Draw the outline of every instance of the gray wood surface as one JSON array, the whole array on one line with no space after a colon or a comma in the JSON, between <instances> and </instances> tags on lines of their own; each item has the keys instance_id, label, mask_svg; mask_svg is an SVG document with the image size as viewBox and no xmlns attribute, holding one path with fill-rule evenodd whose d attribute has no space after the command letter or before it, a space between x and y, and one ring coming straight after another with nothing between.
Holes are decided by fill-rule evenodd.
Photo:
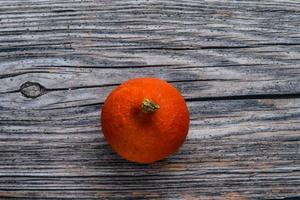
<instances>
[{"instance_id":1,"label":"gray wood surface","mask_svg":"<svg viewBox=\"0 0 300 200\"><path fill-rule=\"evenodd\" d=\"M300 0L247 1L153 0L118 0L114 1L98 0L0 0L0 199L200 199L229 199L234 200L257 199L300 199ZM149 165L142 165L126 162L116 155L105 142L101 132L99 114L105 98L113 88L127 79L142 76L155 76L168 81L180 90L187 101L191 115L191 125L188 137L182 148L174 155L162 161Z\"/></svg>"}]
</instances>

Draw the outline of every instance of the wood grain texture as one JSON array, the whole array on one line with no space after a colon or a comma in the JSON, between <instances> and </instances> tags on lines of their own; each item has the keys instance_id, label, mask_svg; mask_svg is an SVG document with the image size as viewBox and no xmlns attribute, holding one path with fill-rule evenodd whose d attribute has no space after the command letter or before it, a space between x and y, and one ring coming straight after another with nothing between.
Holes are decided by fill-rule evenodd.
<instances>
[{"instance_id":1,"label":"wood grain texture","mask_svg":"<svg viewBox=\"0 0 300 200\"><path fill-rule=\"evenodd\" d=\"M300 199L300 5L300 1L258 1L138 0L134 1L78 0L69 1L59 0L9 0L0 0L0 199L206 199ZM127 79L142 76L154 76L167 80L179 89L188 103L191 115L191 128L186 142L178 152L169 158L151 165L138 165L126 162L113 153L101 134L99 112L107 95L113 88Z\"/></svg>"}]
</instances>

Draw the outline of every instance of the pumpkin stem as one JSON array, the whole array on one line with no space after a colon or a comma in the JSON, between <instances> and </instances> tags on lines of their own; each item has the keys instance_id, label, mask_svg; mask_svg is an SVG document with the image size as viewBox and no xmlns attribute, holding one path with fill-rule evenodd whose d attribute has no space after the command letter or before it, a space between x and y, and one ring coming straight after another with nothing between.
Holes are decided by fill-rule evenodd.
<instances>
[{"instance_id":1,"label":"pumpkin stem","mask_svg":"<svg viewBox=\"0 0 300 200\"><path fill-rule=\"evenodd\" d=\"M146 113L146 114L155 112L157 110L161 107L160 106L152 101L153 100L148 99L144 99L141 105L141 108L142 112Z\"/></svg>"}]
</instances>

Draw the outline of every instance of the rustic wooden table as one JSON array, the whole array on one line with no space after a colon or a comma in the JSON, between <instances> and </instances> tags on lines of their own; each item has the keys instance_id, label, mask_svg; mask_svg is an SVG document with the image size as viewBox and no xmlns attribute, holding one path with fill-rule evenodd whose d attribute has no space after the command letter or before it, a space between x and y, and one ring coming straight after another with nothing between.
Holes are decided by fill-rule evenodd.
<instances>
[{"instance_id":1,"label":"rustic wooden table","mask_svg":"<svg viewBox=\"0 0 300 200\"><path fill-rule=\"evenodd\" d=\"M0 0L0 199L206 199L284 199L295 200L300 198L300 0L247 1L153 0ZM152 76L162 78L173 84L181 91L187 101L191 116L191 125L188 137L181 150L169 158L151 165L139 165L127 162L116 155L105 142L100 129L99 114L105 98L112 89L127 79L142 76Z\"/></svg>"}]
</instances>

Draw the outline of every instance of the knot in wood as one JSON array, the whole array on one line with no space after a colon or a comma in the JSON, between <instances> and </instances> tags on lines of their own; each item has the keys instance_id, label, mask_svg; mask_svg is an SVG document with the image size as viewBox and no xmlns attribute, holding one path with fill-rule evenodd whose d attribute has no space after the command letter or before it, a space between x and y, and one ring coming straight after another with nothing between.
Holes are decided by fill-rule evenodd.
<instances>
[{"instance_id":1,"label":"knot in wood","mask_svg":"<svg viewBox=\"0 0 300 200\"><path fill-rule=\"evenodd\" d=\"M27 82L23 84L22 84L20 88L20 93L21 91L22 95L28 98L36 98L44 94L45 92L45 87L36 82Z\"/></svg>"}]
</instances>

